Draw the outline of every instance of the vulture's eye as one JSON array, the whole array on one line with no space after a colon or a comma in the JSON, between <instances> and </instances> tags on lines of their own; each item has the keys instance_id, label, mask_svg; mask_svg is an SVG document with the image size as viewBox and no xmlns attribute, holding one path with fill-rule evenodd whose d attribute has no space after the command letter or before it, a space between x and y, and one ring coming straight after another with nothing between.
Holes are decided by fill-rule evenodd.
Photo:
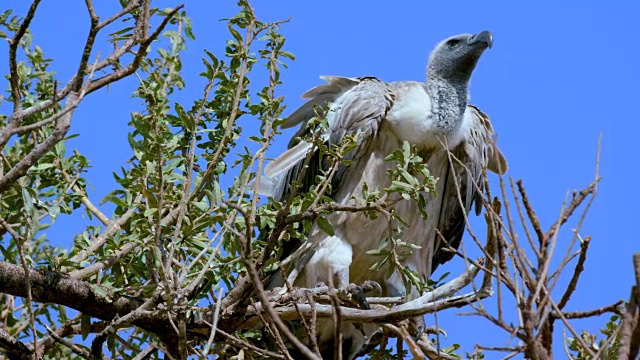
<instances>
[{"instance_id":1,"label":"vulture's eye","mask_svg":"<svg viewBox=\"0 0 640 360\"><path fill-rule=\"evenodd\" d=\"M447 44L449 48L453 48L457 46L460 42L460 40L452 39L447 42Z\"/></svg>"}]
</instances>

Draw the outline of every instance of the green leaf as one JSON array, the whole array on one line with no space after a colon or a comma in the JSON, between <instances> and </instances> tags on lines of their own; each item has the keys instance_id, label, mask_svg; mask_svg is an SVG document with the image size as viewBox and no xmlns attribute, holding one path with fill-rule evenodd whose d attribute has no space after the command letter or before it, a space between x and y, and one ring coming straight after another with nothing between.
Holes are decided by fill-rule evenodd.
<instances>
[{"instance_id":1,"label":"green leaf","mask_svg":"<svg viewBox=\"0 0 640 360\"><path fill-rule=\"evenodd\" d=\"M155 269L159 269L161 267L162 261L162 256L160 248L156 246L154 246L152 247L153 255L154 267Z\"/></svg>"},{"instance_id":2,"label":"green leaf","mask_svg":"<svg viewBox=\"0 0 640 360\"><path fill-rule=\"evenodd\" d=\"M82 315L81 313L81 331L82 339L86 341L86 339L90 333L91 327L91 318L90 316L83 313Z\"/></svg>"},{"instance_id":3,"label":"green leaf","mask_svg":"<svg viewBox=\"0 0 640 360\"><path fill-rule=\"evenodd\" d=\"M184 109L179 103L174 104L174 108L176 112L184 127L191 132L195 131L196 125L195 121Z\"/></svg>"},{"instance_id":4,"label":"green leaf","mask_svg":"<svg viewBox=\"0 0 640 360\"><path fill-rule=\"evenodd\" d=\"M6 20L11 14L14 11L11 9L7 9L9 10L5 10L0 16L0 24L4 24Z\"/></svg>"},{"instance_id":5,"label":"green leaf","mask_svg":"<svg viewBox=\"0 0 640 360\"><path fill-rule=\"evenodd\" d=\"M209 206L208 205L205 201L197 201L199 202L194 201L194 202L190 203L202 211L204 211L208 210Z\"/></svg>"},{"instance_id":6,"label":"green leaf","mask_svg":"<svg viewBox=\"0 0 640 360\"><path fill-rule=\"evenodd\" d=\"M332 225L330 223L325 217L321 216L319 216L316 220L316 224L318 225L320 229L330 236L334 236L335 232Z\"/></svg>"},{"instance_id":7,"label":"green leaf","mask_svg":"<svg viewBox=\"0 0 640 360\"><path fill-rule=\"evenodd\" d=\"M282 50L279 52L280 56L288 58L292 60L295 60L295 56L292 52Z\"/></svg>"},{"instance_id":8,"label":"green leaf","mask_svg":"<svg viewBox=\"0 0 640 360\"><path fill-rule=\"evenodd\" d=\"M144 211L144 216L146 217L153 214L157 212L157 208L149 208Z\"/></svg>"},{"instance_id":9,"label":"green leaf","mask_svg":"<svg viewBox=\"0 0 640 360\"><path fill-rule=\"evenodd\" d=\"M31 166L31 170L36 171L40 171L48 169L54 167L54 164L50 163L40 163L36 165L32 167Z\"/></svg>"}]
</instances>

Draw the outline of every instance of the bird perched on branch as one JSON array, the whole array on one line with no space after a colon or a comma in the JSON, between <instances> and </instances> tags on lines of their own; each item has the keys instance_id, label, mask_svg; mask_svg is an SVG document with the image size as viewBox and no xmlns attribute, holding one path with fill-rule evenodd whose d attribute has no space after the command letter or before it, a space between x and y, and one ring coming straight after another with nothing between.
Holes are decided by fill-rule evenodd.
<instances>
[{"instance_id":1,"label":"bird perched on branch","mask_svg":"<svg viewBox=\"0 0 640 360\"><path fill-rule=\"evenodd\" d=\"M282 127L289 128L300 125L288 150L269 163L262 179L261 193L286 201L294 181L308 188L329 165L313 143L297 138L310 133L309 121L318 115L326 117L329 126L319 135L326 145L337 145L348 135L358 135L357 146L343 157L349 164L340 163L333 173L331 196L334 202L347 205L363 197L363 191L382 190L392 185L387 171L396 167L393 161L384 160L407 141L426 162L431 175L436 178L435 195L426 193L426 218L421 215L418 202L413 199L398 198L391 210L407 224L402 233L402 242L416 245L412 253L401 261L403 267L407 267L419 275L425 283L437 267L454 257L444 248L458 248L465 228L465 217L475 203L475 213L480 214L484 168L501 175L507 171L507 162L493 141L494 132L489 118L476 107L469 104L469 83L473 70L484 51L492 46L492 34L486 30L477 34L464 34L451 37L439 43L431 53L428 61L426 82L404 81L387 83L375 77L352 78L332 76L320 77L327 82L308 91L302 97L309 100L290 115ZM313 287L320 281L332 280L338 288L345 288L351 283L360 284L368 280L377 281L382 287L384 296L403 296L406 286L397 270L388 278L385 271L371 271L376 259L366 253L376 249L388 235L389 227L388 219L382 216L372 219L362 212L338 212L325 216L333 230L331 236L316 223L311 230L307 239L292 256L293 269L287 278L294 286ZM363 334L346 323L343 327L343 358L354 358L364 341ZM319 329L320 348L332 349L331 331ZM282 279L276 277L269 286L282 286ZM317 115L318 108L327 104L325 111ZM414 285L410 295L418 296ZM335 278L326 279L329 273Z\"/></svg>"}]
</instances>

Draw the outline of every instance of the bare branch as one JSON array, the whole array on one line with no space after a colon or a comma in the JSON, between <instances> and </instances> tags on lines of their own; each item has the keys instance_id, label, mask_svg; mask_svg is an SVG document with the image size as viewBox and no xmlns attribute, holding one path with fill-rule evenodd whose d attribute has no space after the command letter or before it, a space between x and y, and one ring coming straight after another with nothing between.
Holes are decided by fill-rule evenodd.
<instances>
[{"instance_id":1,"label":"bare branch","mask_svg":"<svg viewBox=\"0 0 640 360\"><path fill-rule=\"evenodd\" d=\"M99 358L103 357L103 344L107 339L108 336L114 333L119 327L130 324L134 321L143 317L146 310L157 301L160 294L160 290L155 290L157 291L135 310L130 312L114 321L96 336L92 342L91 349L92 349L91 353L94 357Z\"/></svg>"},{"instance_id":2,"label":"bare branch","mask_svg":"<svg viewBox=\"0 0 640 360\"><path fill-rule=\"evenodd\" d=\"M426 360L426 356L421 349L422 348L412 337L407 330L405 326L400 326L400 327L390 324L383 324L383 328L387 329L394 333L399 337L408 344L409 350L413 357L413 359L419 359ZM445 354L441 354L437 351L435 351L436 354L441 355L447 355ZM422 343L426 344L425 342Z\"/></svg>"},{"instance_id":3,"label":"bare branch","mask_svg":"<svg viewBox=\"0 0 640 360\"><path fill-rule=\"evenodd\" d=\"M6 350L7 354L16 359L24 360L28 360L32 359L33 351L24 344L18 340L13 337L2 329L0 329L0 347Z\"/></svg>"},{"instance_id":4,"label":"bare branch","mask_svg":"<svg viewBox=\"0 0 640 360\"><path fill-rule=\"evenodd\" d=\"M146 38L141 41L139 48L132 62L127 66L110 74L87 84L87 93L90 93L132 74L136 71L145 55L149 46L160 34L175 14L182 9L185 5L179 5L167 14L154 32ZM146 22L142 22L141 26L145 26Z\"/></svg>"},{"instance_id":5,"label":"bare branch","mask_svg":"<svg viewBox=\"0 0 640 360\"><path fill-rule=\"evenodd\" d=\"M595 195L597 189L597 185L600 180L599 176L594 182L593 182L586 188L578 192L573 192L571 201L562 215L558 221L552 225L545 235L548 240L552 238L562 225L564 225L573 214L576 209L580 206L589 195Z\"/></svg>"},{"instance_id":6,"label":"bare branch","mask_svg":"<svg viewBox=\"0 0 640 360\"><path fill-rule=\"evenodd\" d=\"M620 308L623 304L623 300L619 300L618 302L605 306L596 309L585 311L567 312L563 312L563 316L567 319L574 319L587 318L601 315L605 313L610 312L618 314L621 312ZM552 316L559 317L557 313L553 311Z\"/></svg>"},{"instance_id":7,"label":"bare branch","mask_svg":"<svg viewBox=\"0 0 640 360\"><path fill-rule=\"evenodd\" d=\"M119 12L113 15L109 18L101 22L96 27L100 30L131 11L136 8L140 6L140 3L136 0L132 0L130 4Z\"/></svg>"},{"instance_id":8,"label":"bare branch","mask_svg":"<svg viewBox=\"0 0 640 360\"><path fill-rule=\"evenodd\" d=\"M341 327L342 323L341 308L340 303L337 296L337 293L333 285L333 276L328 276L329 290L329 294L331 302L333 309L332 315L333 325L334 355L334 359L342 360L342 334ZM332 270L328 268L328 273L332 273Z\"/></svg>"},{"instance_id":9,"label":"bare branch","mask_svg":"<svg viewBox=\"0 0 640 360\"><path fill-rule=\"evenodd\" d=\"M12 98L14 107L13 112L16 113L22 109L22 105L19 85L18 80L19 79L17 65L17 50L22 39L29 27L35 15L36 10L41 0L34 0L31 5L25 17L18 30L10 41L9 44L9 62L10 74L9 79L11 87ZM13 127L17 124L11 121L8 127Z\"/></svg>"},{"instance_id":10,"label":"bare branch","mask_svg":"<svg viewBox=\"0 0 640 360\"><path fill-rule=\"evenodd\" d=\"M257 353L264 356L267 356L268 358L285 359L286 357L280 354L261 349L243 340L233 336L219 329L218 328L218 332L225 338L240 347L248 349Z\"/></svg>"},{"instance_id":11,"label":"bare branch","mask_svg":"<svg viewBox=\"0 0 640 360\"><path fill-rule=\"evenodd\" d=\"M42 156L53 148L53 146L63 139L70 127L73 110L79 105L79 93L72 93L66 101L65 108L71 109L57 122L50 136L46 138L43 142L36 145L31 152L22 159L7 173L0 179L0 193L5 191L10 186L19 178L23 176Z\"/></svg>"},{"instance_id":12,"label":"bare branch","mask_svg":"<svg viewBox=\"0 0 640 360\"><path fill-rule=\"evenodd\" d=\"M524 189L522 180L518 180L516 183L525 209L535 232L538 237L538 239L541 243L544 241L545 237L540 224L539 219L532 206L530 202L527 194Z\"/></svg>"},{"instance_id":13,"label":"bare branch","mask_svg":"<svg viewBox=\"0 0 640 360\"><path fill-rule=\"evenodd\" d=\"M256 289L257 294L263 307L268 315L270 320L272 321L280 332L284 333L288 340L308 359L318 359L317 355L307 348L300 340L295 337L284 323L279 313L274 310L267 297L257 272L252 261L253 260L246 260L245 262L251 281ZM293 308L294 313L297 315L297 310Z\"/></svg>"},{"instance_id":14,"label":"bare branch","mask_svg":"<svg viewBox=\"0 0 640 360\"><path fill-rule=\"evenodd\" d=\"M49 332L50 336L58 342L69 348L76 354L83 358L87 359L91 358L91 356L88 351L77 346L71 342L66 340L58 335L55 331L51 330L48 326L44 325L47 331Z\"/></svg>"},{"instance_id":15,"label":"bare branch","mask_svg":"<svg viewBox=\"0 0 640 360\"><path fill-rule=\"evenodd\" d=\"M157 344L153 343L152 343L143 350L136 355L132 360L142 360L147 358L156 351L158 350Z\"/></svg>"},{"instance_id":16,"label":"bare branch","mask_svg":"<svg viewBox=\"0 0 640 360\"><path fill-rule=\"evenodd\" d=\"M435 348L434 348L432 344L423 340L419 340L417 343L422 351L431 359L455 360L461 359L456 356L452 356L442 352Z\"/></svg>"},{"instance_id":17,"label":"bare branch","mask_svg":"<svg viewBox=\"0 0 640 360\"><path fill-rule=\"evenodd\" d=\"M578 281L581 274L584 269L584 264L586 260L587 253L591 239L591 236L586 236L580 245L580 255L576 264L573 275L561 299L558 304L559 309L564 309L570 298L577 286Z\"/></svg>"},{"instance_id":18,"label":"bare branch","mask_svg":"<svg viewBox=\"0 0 640 360\"><path fill-rule=\"evenodd\" d=\"M553 300L549 299L552 307L555 312L558 316L558 317L572 334L576 340L585 351L593 358L595 358L594 355L595 355L589 346L585 343L583 339L569 323L567 319L561 311L561 310Z\"/></svg>"}]
</instances>

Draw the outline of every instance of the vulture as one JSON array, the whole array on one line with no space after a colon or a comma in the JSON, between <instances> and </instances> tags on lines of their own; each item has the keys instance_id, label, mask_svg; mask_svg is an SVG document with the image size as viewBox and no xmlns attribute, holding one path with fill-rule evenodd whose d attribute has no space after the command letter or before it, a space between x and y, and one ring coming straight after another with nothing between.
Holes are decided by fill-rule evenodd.
<instances>
[{"instance_id":1,"label":"vulture","mask_svg":"<svg viewBox=\"0 0 640 360\"><path fill-rule=\"evenodd\" d=\"M340 164L332 180L331 198L338 204L347 204L362 198L363 188L381 190L392 185L387 171L397 165L384 159L393 152L402 148L405 141L412 145L427 164L429 171L437 180L434 194L427 194L427 218L422 216L416 201L401 199L393 205L393 210L406 224L402 237L402 241L419 246L401 263L421 276L425 284L437 267L454 257L445 248L459 246L465 227L465 214L469 213L475 201L475 213L480 214L484 168L501 175L507 171L507 162L494 142L494 130L488 117L476 107L469 104L469 84L472 73L483 52L492 46L492 34L488 30L475 34L456 35L441 41L431 52L428 60L426 82L409 81L385 82L375 77L357 77L321 76L326 83L308 90L302 97L309 100L287 118L282 128L300 127L286 151L268 164L261 180L260 193L286 202L294 182L308 188L328 165L326 160L312 144L300 138L312 131L307 125L313 117L324 116L328 124L320 136L327 145L339 144L346 135L358 135L357 146L343 157L349 164ZM334 229L331 236L316 224L295 251L291 251L292 270L287 279L292 285L310 288L321 282L327 283L327 275L332 273L335 286L341 288L371 280L381 285L384 297L407 295L401 276L395 272L388 279L385 271L371 271L377 259L366 252L376 249L388 235L388 220L383 216L372 219L359 212L336 212L325 217ZM365 341L364 334L370 335L376 327L372 323L360 329L350 324L343 324L343 359L355 358ZM328 359L334 356L331 326L318 323L319 346ZM267 287L283 286L283 277L274 276ZM457 160L450 161L448 150ZM418 296L417 289L413 289L411 296Z\"/></svg>"}]
</instances>

